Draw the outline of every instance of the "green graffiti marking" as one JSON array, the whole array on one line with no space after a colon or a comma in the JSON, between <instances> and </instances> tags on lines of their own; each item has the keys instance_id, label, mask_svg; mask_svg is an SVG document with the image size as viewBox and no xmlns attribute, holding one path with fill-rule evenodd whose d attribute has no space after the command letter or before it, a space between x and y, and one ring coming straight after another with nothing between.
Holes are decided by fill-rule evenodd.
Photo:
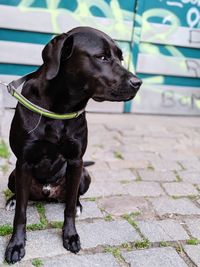
<instances>
[{"instance_id":1,"label":"green graffiti marking","mask_svg":"<svg viewBox=\"0 0 200 267\"><path fill-rule=\"evenodd\" d=\"M131 72L135 72L137 61L137 57L139 53L153 54L158 56L167 54L171 56L165 59L174 63L173 57L177 57L181 59L180 62L175 65L181 68L184 72L190 69L196 70L195 64L192 65L187 62L184 55L179 48L171 45L162 44L162 49L158 45L153 43L158 39L164 43L168 39L170 35L174 34L181 25L182 19L178 14L177 9L181 9L186 5L188 5L188 9L186 15L187 24L191 27L196 27L200 25L200 12L197 10L200 5L200 0L162 0L163 6L160 5L159 0L155 0L155 8L150 8L145 10L146 6L145 5L150 6L150 2L147 0L135 0L137 3L137 14L134 9L129 11L121 8L119 0L110 0L109 3L103 0L77 0L77 7L73 12L65 8L61 8L59 7L63 0L43 0L45 4L46 8L34 7L36 0L21 0L18 7L22 12L37 12L39 11L48 13L51 21L52 28L54 33L60 33L61 31L60 21L63 16L69 18L66 22L66 25L69 20L73 20L76 25L87 25L100 29L110 35L120 36L119 39L119 46L122 48L124 56L124 64ZM169 25L164 32L159 32L155 30L145 43L141 41L140 34L147 34L150 30L152 33L151 22L153 21L159 21L160 24ZM152 77L143 79L145 84L153 85L154 84L159 85L165 84L165 76L159 75ZM191 102L191 98L180 95L176 93L176 97L181 98L181 102L183 106ZM93 15L94 8L98 9L104 16L103 18L97 17ZM200 108L200 100L195 97L195 107ZM135 103L141 103L141 98L139 93L135 99ZM159 94L163 93L162 89L156 89L151 91ZM143 8L139 11L139 4L140 6L142 1L144 5ZM131 103L127 103L128 110L130 110ZM132 24L135 27L132 29ZM158 8L158 6L162 7L164 8ZM135 5L133 0L133 5ZM171 10L169 10L169 5Z\"/></svg>"},{"instance_id":2,"label":"green graffiti marking","mask_svg":"<svg viewBox=\"0 0 200 267\"><path fill-rule=\"evenodd\" d=\"M153 9L151 9L144 12L143 16L142 25L144 31L148 31L151 27L149 23L149 19L153 17L159 17L164 19L162 20L166 20L170 22L170 26L167 31L166 31L162 33L155 33L151 38L150 36L149 41L153 41L155 38L159 38L162 40L166 40L167 37L177 29L180 25L180 21L175 14L168 10L157 8Z\"/></svg>"}]
</instances>

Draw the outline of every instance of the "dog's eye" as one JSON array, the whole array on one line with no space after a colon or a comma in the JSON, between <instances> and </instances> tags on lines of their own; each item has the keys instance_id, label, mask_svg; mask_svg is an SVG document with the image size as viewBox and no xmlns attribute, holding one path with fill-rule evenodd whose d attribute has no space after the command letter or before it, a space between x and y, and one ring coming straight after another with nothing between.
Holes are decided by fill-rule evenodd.
<instances>
[{"instance_id":1,"label":"dog's eye","mask_svg":"<svg viewBox=\"0 0 200 267\"><path fill-rule=\"evenodd\" d=\"M102 61L106 61L107 59L107 57L105 56L101 56L100 58Z\"/></svg>"},{"instance_id":2,"label":"dog's eye","mask_svg":"<svg viewBox=\"0 0 200 267\"><path fill-rule=\"evenodd\" d=\"M102 61L109 61L109 57L105 55L97 55L96 58Z\"/></svg>"}]
</instances>

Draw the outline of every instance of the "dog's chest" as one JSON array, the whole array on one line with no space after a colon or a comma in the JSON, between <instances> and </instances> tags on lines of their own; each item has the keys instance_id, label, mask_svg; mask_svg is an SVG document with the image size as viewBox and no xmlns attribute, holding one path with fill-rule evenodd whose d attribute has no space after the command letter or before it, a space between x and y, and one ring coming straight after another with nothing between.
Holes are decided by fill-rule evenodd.
<instances>
[{"instance_id":1,"label":"dog's chest","mask_svg":"<svg viewBox=\"0 0 200 267\"><path fill-rule=\"evenodd\" d=\"M80 152L81 146L81 141L79 137L78 139L78 129L74 129L74 126L73 128L65 125L65 123L59 121L55 121L55 122L46 125L44 129L44 140L45 140L50 143L55 145L56 152L61 155L65 157L64 158L68 159L72 159L76 157L77 157Z\"/></svg>"}]
</instances>

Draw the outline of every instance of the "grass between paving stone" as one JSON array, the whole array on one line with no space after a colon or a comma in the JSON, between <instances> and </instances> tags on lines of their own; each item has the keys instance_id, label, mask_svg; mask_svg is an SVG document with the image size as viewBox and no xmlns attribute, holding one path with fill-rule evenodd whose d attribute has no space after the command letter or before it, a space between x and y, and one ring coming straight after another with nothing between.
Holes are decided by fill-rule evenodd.
<instances>
[{"instance_id":1,"label":"grass between paving stone","mask_svg":"<svg viewBox=\"0 0 200 267\"><path fill-rule=\"evenodd\" d=\"M197 238L193 238L188 240L185 242L189 245L198 245L199 244L199 240Z\"/></svg>"},{"instance_id":2,"label":"grass between paving stone","mask_svg":"<svg viewBox=\"0 0 200 267\"><path fill-rule=\"evenodd\" d=\"M131 182L130 180L120 180L119 182L122 184L127 184Z\"/></svg>"},{"instance_id":3,"label":"grass between paving stone","mask_svg":"<svg viewBox=\"0 0 200 267\"><path fill-rule=\"evenodd\" d=\"M124 243L120 246L122 249L126 249L128 251L132 251L133 247L133 245L129 243Z\"/></svg>"},{"instance_id":4,"label":"grass between paving stone","mask_svg":"<svg viewBox=\"0 0 200 267\"><path fill-rule=\"evenodd\" d=\"M48 222L45 214L45 208L43 203L39 202L38 201L35 205L39 214L40 218L40 223L46 226L47 226Z\"/></svg>"},{"instance_id":5,"label":"grass between paving stone","mask_svg":"<svg viewBox=\"0 0 200 267\"><path fill-rule=\"evenodd\" d=\"M3 158L7 158L5 159L9 158L10 154L8 148L6 144L3 140L0 140L0 157Z\"/></svg>"},{"instance_id":6,"label":"grass between paving stone","mask_svg":"<svg viewBox=\"0 0 200 267\"><path fill-rule=\"evenodd\" d=\"M123 155L120 153L122 152L116 151L113 152L115 158L120 159L124 159Z\"/></svg>"},{"instance_id":7,"label":"grass between paving stone","mask_svg":"<svg viewBox=\"0 0 200 267\"><path fill-rule=\"evenodd\" d=\"M48 222L46 218L45 212L45 208L43 203L39 202L36 202L35 205L36 208L40 218L40 223L33 224L27 225L27 230L33 231L38 230L43 230L47 228L48 226Z\"/></svg>"},{"instance_id":8,"label":"grass between paving stone","mask_svg":"<svg viewBox=\"0 0 200 267\"><path fill-rule=\"evenodd\" d=\"M175 248L177 252L181 254L182 252L183 254L183 247L181 243L179 242L178 241L175 245Z\"/></svg>"},{"instance_id":9,"label":"grass between paving stone","mask_svg":"<svg viewBox=\"0 0 200 267\"><path fill-rule=\"evenodd\" d=\"M4 236L12 233L13 229L14 228L10 225L7 224L0 226L0 236Z\"/></svg>"},{"instance_id":10,"label":"grass between paving stone","mask_svg":"<svg viewBox=\"0 0 200 267\"><path fill-rule=\"evenodd\" d=\"M0 168L4 175L7 174L7 173L9 169L9 167L7 163L2 165L1 164Z\"/></svg>"},{"instance_id":11,"label":"grass between paving stone","mask_svg":"<svg viewBox=\"0 0 200 267\"><path fill-rule=\"evenodd\" d=\"M113 221L114 220L111 214L107 214L104 218L105 221Z\"/></svg>"},{"instance_id":12,"label":"grass between paving stone","mask_svg":"<svg viewBox=\"0 0 200 267\"><path fill-rule=\"evenodd\" d=\"M48 222L45 215L45 208L43 203L39 202L35 203L35 206L38 212L40 219L40 223L33 224L27 225L27 230L32 230L30 231L38 230L42 230L47 228L48 224Z\"/></svg>"},{"instance_id":13,"label":"grass between paving stone","mask_svg":"<svg viewBox=\"0 0 200 267\"><path fill-rule=\"evenodd\" d=\"M139 182L142 181L141 175L140 177L138 174L135 180L135 182Z\"/></svg>"},{"instance_id":14,"label":"grass between paving stone","mask_svg":"<svg viewBox=\"0 0 200 267\"><path fill-rule=\"evenodd\" d=\"M138 215L140 214L136 212L136 213L125 214L121 217L128 221L129 224L133 226L136 230L140 232L139 228L138 228L137 224L134 220L133 217Z\"/></svg>"},{"instance_id":15,"label":"grass between paving stone","mask_svg":"<svg viewBox=\"0 0 200 267\"><path fill-rule=\"evenodd\" d=\"M11 190L7 188L7 190L6 188L3 192L6 199L7 200L13 196L14 195L11 191Z\"/></svg>"},{"instance_id":16,"label":"grass between paving stone","mask_svg":"<svg viewBox=\"0 0 200 267\"><path fill-rule=\"evenodd\" d=\"M170 246L170 243L169 243L165 241L161 241L159 244L160 247L165 247Z\"/></svg>"},{"instance_id":17,"label":"grass between paving stone","mask_svg":"<svg viewBox=\"0 0 200 267\"><path fill-rule=\"evenodd\" d=\"M181 162L177 161L179 162L177 162L182 169L182 170L186 170L186 169Z\"/></svg>"},{"instance_id":18,"label":"grass between paving stone","mask_svg":"<svg viewBox=\"0 0 200 267\"><path fill-rule=\"evenodd\" d=\"M147 168L149 170L154 171L155 169L150 163Z\"/></svg>"},{"instance_id":19,"label":"grass between paving stone","mask_svg":"<svg viewBox=\"0 0 200 267\"><path fill-rule=\"evenodd\" d=\"M176 170L174 172L176 179L177 182L181 182L182 180L180 176L179 175Z\"/></svg>"},{"instance_id":20,"label":"grass between paving stone","mask_svg":"<svg viewBox=\"0 0 200 267\"><path fill-rule=\"evenodd\" d=\"M62 229L63 225L63 222L58 222L54 221L56 222L51 222L50 224L51 228L55 228Z\"/></svg>"},{"instance_id":21,"label":"grass between paving stone","mask_svg":"<svg viewBox=\"0 0 200 267\"><path fill-rule=\"evenodd\" d=\"M199 195L190 195L188 196L187 197L191 200L199 200Z\"/></svg>"},{"instance_id":22,"label":"grass between paving stone","mask_svg":"<svg viewBox=\"0 0 200 267\"><path fill-rule=\"evenodd\" d=\"M94 197L89 198L84 199L85 201L89 201L94 202L96 201L96 198Z\"/></svg>"},{"instance_id":23,"label":"grass between paving stone","mask_svg":"<svg viewBox=\"0 0 200 267\"><path fill-rule=\"evenodd\" d=\"M134 212L130 214L126 214L122 216L123 218L127 220L129 224L131 224L140 235L143 236L143 240L134 242L134 245L136 249L143 249L148 248L150 247L150 243L148 239L144 238L144 236L142 235L140 230L137 224L133 219L134 216L136 216L140 215L140 212Z\"/></svg>"},{"instance_id":24,"label":"grass between paving stone","mask_svg":"<svg viewBox=\"0 0 200 267\"><path fill-rule=\"evenodd\" d=\"M32 265L36 267L42 267L43 265L43 263L41 259L35 259L32 261Z\"/></svg>"},{"instance_id":25,"label":"grass between paving stone","mask_svg":"<svg viewBox=\"0 0 200 267\"><path fill-rule=\"evenodd\" d=\"M145 240L139 241L134 242L135 248L138 249L145 249L150 247L150 243L148 239L143 239Z\"/></svg>"},{"instance_id":26,"label":"grass between paving stone","mask_svg":"<svg viewBox=\"0 0 200 267\"><path fill-rule=\"evenodd\" d=\"M180 196L172 195L171 198L175 200L182 198Z\"/></svg>"},{"instance_id":27,"label":"grass between paving stone","mask_svg":"<svg viewBox=\"0 0 200 267\"><path fill-rule=\"evenodd\" d=\"M124 262L124 260L121 254L120 248L118 247L109 247L111 246L107 247L104 249L104 252L109 253L111 253L118 261L123 262Z\"/></svg>"},{"instance_id":28,"label":"grass between paving stone","mask_svg":"<svg viewBox=\"0 0 200 267\"><path fill-rule=\"evenodd\" d=\"M200 193L200 189L198 185L194 185L198 192Z\"/></svg>"}]
</instances>

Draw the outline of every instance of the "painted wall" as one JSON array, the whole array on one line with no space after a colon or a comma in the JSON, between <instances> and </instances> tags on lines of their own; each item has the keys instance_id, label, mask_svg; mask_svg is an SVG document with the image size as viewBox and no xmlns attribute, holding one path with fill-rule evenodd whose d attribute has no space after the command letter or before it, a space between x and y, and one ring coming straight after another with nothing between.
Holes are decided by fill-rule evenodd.
<instances>
[{"instance_id":1,"label":"painted wall","mask_svg":"<svg viewBox=\"0 0 200 267\"><path fill-rule=\"evenodd\" d=\"M56 34L67 31L72 28L81 25L88 25L99 29L107 33L118 42L125 54L125 64L131 71L135 71L144 81L144 85L134 102L124 103L109 103L95 104L91 101L89 109L95 111L131 112L177 114L200 114L200 6L200 0L118 0L0 0L0 79L10 80L16 75L21 75L34 70L41 64L41 51L44 45ZM6 102L8 106L12 106L13 102L6 96Z\"/></svg>"},{"instance_id":2,"label":"painted wall","mask_svg":"<svg viewBox=\"0 0 200 267\"><path fill-rule=\"evenodd\" d=\"M133 48L133 54L138 55L135 59L136 72L144 79L144 86L131 108L132 110L139 112L161 113L174 114L200 114L200 37L200 0L158 0L150 1L147 0L143 1L138 1L138 8L135 25L134 38L136 44Z\"/></svg>"}]
</instances>

